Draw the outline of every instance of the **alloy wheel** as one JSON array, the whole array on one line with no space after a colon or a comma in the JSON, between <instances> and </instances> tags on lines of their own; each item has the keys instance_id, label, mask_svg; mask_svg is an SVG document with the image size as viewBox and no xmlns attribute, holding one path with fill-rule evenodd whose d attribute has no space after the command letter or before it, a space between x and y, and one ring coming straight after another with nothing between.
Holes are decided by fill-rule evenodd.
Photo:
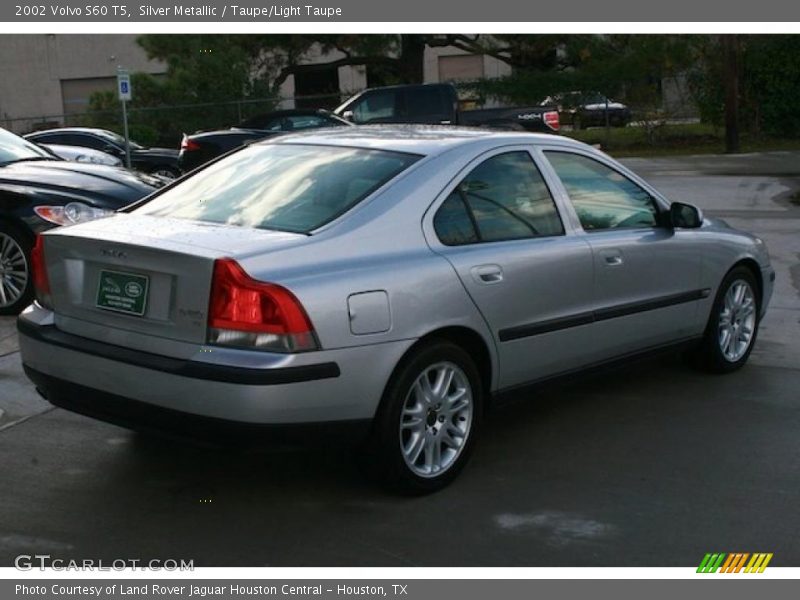
<instances>
[{"instance_id":1,"label":"alloy wheel","mask_svg":"<svg viewBox=\"0 0 800 600\"><path fill-rule=\"evenodd\" d=\"M25 292L29 275L28 263L22 248L14 238L4 232L0 232L0 308L11 306L20 299Z\"/></svg>"},{"instance_id":2,"label":"alloy wheel","mask_svg":"<svg viewBox=\"0 0 800 600\"><path fill-rule=\"evenodd\" d=\"M401 414L400 431L400 441L403 458L407 466L415 475L426 478L436 477L448 470L456 461L464 448L470 433L473 417L473 396L468 377L460 367L450 362L440 362L426 368L415 381L406 397Z\"/></svg>"},{"instance_id":3,"label":"alloy wheel","mask_svg":"<svg viewBox=\"0 0 800 600\"><path fill-rule=\"evenodd\" d=\"M754 292L750 284L742 279L737 279L730 286L724 297L722 309L719 317L718 338L719 347L724 358L729 362L737 362L746 354L752 342L756 324L756 301Z\"/></svg>"}]
</instances>

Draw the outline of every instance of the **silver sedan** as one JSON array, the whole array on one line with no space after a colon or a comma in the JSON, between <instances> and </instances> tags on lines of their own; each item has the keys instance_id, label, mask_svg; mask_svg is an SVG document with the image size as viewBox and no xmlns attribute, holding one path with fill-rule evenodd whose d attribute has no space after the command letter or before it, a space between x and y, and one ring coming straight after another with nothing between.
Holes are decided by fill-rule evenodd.
<instances>
[{"instance_id":1,"label":"silver sedan","mask_svg":"<svg viewBox=\"0 0 800 600\"><path fill-rule=\"evenodd\" d=\"M209 433L218 425L327 431L346 428L360 443L369 470L397 488L421 493L439 489L460 473L476 443L484 410L500 395L515 388L672 345L687 344L698 365L715 372L733 372L746 362L773 289L774 273L762 240L704 216L692 205L669 202L643 180L600 151L562 137L425 127L361 127L288 136L245 147L110 218L48 232L38 238L33 256L37 301L19 317L21 351L26 372L52 404L129 426Z\"/></svg>"}]
</instances>

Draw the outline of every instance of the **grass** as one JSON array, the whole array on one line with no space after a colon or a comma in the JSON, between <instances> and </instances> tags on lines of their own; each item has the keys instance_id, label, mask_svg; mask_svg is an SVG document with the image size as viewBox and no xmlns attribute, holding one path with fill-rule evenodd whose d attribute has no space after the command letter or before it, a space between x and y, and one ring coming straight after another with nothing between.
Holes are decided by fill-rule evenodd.
<instances>
[{"instance_id":1,"label":"grass","mask_svg":"<svg viewBox=\"0 0 800 600\"><path fill-rule=\"evenodd\" d=\"M603 150L616 157L637 156L653 156L718 153L724 152L724 130L706 124L696 123L686 124L667 124L655 131L652 140L648 139L646 128L634 125L623 128L611 128L607 133L605 128L593 128L577 131L562 131L562 135L570 137L589 144L600 145ZM750 152L784 150L800 150L800 139L775 138L742 133L740 143L742 152Z\"/></svg>"}]
</instances>

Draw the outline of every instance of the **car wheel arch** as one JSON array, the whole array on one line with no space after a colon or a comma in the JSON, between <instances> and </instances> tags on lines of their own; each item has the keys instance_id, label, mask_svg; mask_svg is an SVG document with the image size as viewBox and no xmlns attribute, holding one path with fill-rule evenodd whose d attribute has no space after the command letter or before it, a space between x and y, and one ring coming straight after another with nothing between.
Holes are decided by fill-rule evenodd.
<instances>
[{"instance_id":1,"label":"car wheel arch","mask_svg":"<svg viewBox=\"0 0 800 600\"><path fill-rule=\"evenodd\" d=\"M493 386L493 379L496 373L496 362L490 346L486 339L476 330L466 326L454 325L432 330L416 340L405 352L395 366L388 380L387 384L407 361L422 347L434 341L442 340L450 342L461 348L472 357L480 375L485 398L490 399Z\"/></svg>"},{"instance_id":2,"label":"car wheel arch","mask_svg":"<svg viewBox=\"0 0 800 600\"><path fill-rule=\"evenodd\" d=\"M757 293L759 305L760 307L763 302L763 296L764 284L761 269L757 261L750 257L746 257L739 260L731 266L720 281L720 285L731 271L742 266L751 272L757 284Z\"/></svg>"},{"instance_id":3,"label":"car wheel arch","mask_svg":"<svg viewBox=\"0 0 800 600\"><path fill-rule=\"evenodd\" d=\"M37 234L26 224L24 220L9 214L0 214L0 223L10 226L16 229L21 233L26 236L32 245L35 240Z\"/></svg>"}]
</instances>

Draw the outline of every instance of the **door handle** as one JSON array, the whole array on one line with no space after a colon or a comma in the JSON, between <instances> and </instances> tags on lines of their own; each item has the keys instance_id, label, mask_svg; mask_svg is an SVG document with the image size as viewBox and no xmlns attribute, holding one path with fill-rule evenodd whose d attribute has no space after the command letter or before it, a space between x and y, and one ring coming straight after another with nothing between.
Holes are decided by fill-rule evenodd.
<instances>
[{"instance_id":1,"label":"door handle","mask_svg":"<svg viewBox=\"0 0 800 600\"><path fill-rule=\"evenodd\" d=\"M503 270L499 265L493 264L489 264L487 265L481 265L472 267L471 272L473 277L478 283L485 284L492 284L501 282L503 279Z\"/></svg>"},{"instance_id":2,"label":"door handle","mask_svg":"<svg viewBox=\"0 0 800 600\"><path fill-rule=\"evenodd\" d=\"M610 266L615 266L623 264L623 260L622 256L618 255L613 255L609 256L606 256L605 259L606 264Z\"/></svg>"}]
</instances>

